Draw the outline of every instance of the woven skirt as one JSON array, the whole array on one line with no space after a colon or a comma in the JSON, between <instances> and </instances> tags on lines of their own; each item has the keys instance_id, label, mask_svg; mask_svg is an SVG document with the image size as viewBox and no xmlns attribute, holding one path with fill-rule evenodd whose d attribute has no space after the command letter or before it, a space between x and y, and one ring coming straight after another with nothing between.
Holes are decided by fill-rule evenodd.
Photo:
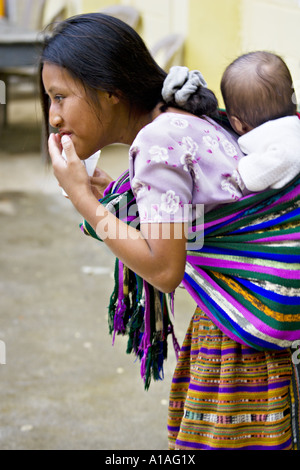
<instances>
[{"instance_id":1,"label":"woven skirt","mask_svg":"<svg viewBox=\"0 0 300 470\"><path fill-rule=\"evenodd\" d=\"M235 342L222 333L201 310L197 309L192 319L183 344L171 386L168 422L169 449L186 450L289 450L298 449L299 421L298 401L299 397L299 385L291 379L295 377L290 350L261 352Z\"/></svg>"}]
</instances>

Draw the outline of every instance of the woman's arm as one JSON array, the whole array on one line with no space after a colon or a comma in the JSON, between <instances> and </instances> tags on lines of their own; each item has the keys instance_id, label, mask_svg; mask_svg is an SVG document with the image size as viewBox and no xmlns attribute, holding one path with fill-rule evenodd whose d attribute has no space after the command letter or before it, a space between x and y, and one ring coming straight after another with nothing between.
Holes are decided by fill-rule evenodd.
<instances>
[{"instance_id":1,"label":"woman's arm","mask_svg":"<svg viewBox=\"0 0 300 470\"><path fill-rule=\"evenodd\" d=\"M139 231L118 219L98 202L91 189L90 181L82 164L77 156L71 139L66 137L63 144L67 159L66 163L61 156L61 148L54 135L49 138L49 150L56 178L67 193L74 206L83 217L96 231L98 235L121 261L133 271L163 292L172 292L179 284L183 278L186 258L186 241L183 224L144 224Z\"/></svg>"}]
</instances>

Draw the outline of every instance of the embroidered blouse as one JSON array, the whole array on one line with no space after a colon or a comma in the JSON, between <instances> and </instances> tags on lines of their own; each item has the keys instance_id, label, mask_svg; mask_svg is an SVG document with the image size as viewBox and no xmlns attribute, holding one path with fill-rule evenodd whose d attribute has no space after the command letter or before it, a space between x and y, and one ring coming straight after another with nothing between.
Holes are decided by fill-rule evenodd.
<instances>
[{"instance_id":1,"label":"embroidered blouse","mask_svg":"<svg viewBox=\"0 0 300 470\"><path fill-rule=\"evenodd\" d=\"M141 223L166 222L187 222L189 218L186 208L204 204L204 212L207 212L217 205L232 202L238 199L242 196L241 190L234 178L239 161L243 156L234 137L214 121L207 117L201 118L191 115L167 112L160 115L152 122L141 130L132 144L129 154L129 167L131 186L137 201Z\"/></svg>"}]
</instances>

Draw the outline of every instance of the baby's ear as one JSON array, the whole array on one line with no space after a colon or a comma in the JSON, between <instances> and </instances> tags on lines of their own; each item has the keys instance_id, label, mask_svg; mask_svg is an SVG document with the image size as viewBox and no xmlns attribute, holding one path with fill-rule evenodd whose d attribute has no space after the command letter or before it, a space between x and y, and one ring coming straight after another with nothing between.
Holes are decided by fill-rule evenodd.
<instances>
[{"instance_id":1,"label":"baby's ear","mask_svg":"<svg viewBox=\"0 0 300 470\"><path fill-rule=\"evenodd\" d=\"M238 133L236 134L242 135L246 132L243 131L243 124L240 119L235 116L233 116L229 115L228 117L231 125L233 129Z\"/></svg>"},{"instance_id":2,"label":"baby's ear","mask_svg":"<svg viewBox=\"0 0 300 470\"><path fill-rule=\"evenodd\" d=\"M239 135L243 135L253 129L251 127L246 123L242 121L238 118L235 116L228 116L230 123L233 128Z\"/></svg>"}]
</instances>

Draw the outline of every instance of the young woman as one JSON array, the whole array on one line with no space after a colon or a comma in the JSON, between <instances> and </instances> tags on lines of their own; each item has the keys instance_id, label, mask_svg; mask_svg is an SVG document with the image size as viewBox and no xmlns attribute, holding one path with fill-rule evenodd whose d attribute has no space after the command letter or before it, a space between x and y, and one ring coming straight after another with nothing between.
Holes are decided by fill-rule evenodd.
<instances>
[{"instance_id":1,"label":"young woman","mask_svg":"<svg viewBox=\"0 0 300 470\"><path fill-rule=\"evenodd\" d=\"M232 202L242 196L231 177L242 155L233 136L211 119L217 114L217 99L207 87L200 73L179 69L174 83L156 64L139 36L123 22L102 14L91 14L71 18L60 24L46 41L41 60L42 100L46 119L58 132L49 136L49 150L55 175L75 207L117 257L129 268L162 292L173 292L183 279L186 259L185 214L182 208L187 205L203 204L206 213L218 205ZM172 387L170 403L170 448L194 449L217 448L291 448L290 415L288 411L288 387L291 371L289 352L285 351L271 355L255 351L230 340L198 309L192 320ZM124 143L130 145L129 160L130 180L139 210L141 223L140 231L120 221L100 203L95 191L95 185L102 190L110 181L104 173L89 179L81 162L100 149L112 143ZM256 378L267 386L271 379L273 361L286 377L285 389L276 387L276 393L259 395L257 400ZM207 384L210 380L218 384L219 390L192 390L192 399L188 389L194 374L200 374ZM231 387L225 396L222 388L229 371L235 378L238 388ZM225 367L218 367L217 376L209 377L208 369L213 365L222 363L222 351L225 347ZM272 423L272 413L285 411L280 428ZM207 352L206 364L196 358L203 344ZM250 414L254 417L249 431L242 417ZM265 413L271 421L264 420L265 435L262 431L261 417ZM239 390L239 384L248 381L244 391ZM66 151L67 161L62 158L62 148ZM184 369L185 380L179 380ZM216 422L222 424L216 432ZM259 374L252 373L258 367ZM163 236L167 229L168 237Z\"/></svg>"}]
</instances>

